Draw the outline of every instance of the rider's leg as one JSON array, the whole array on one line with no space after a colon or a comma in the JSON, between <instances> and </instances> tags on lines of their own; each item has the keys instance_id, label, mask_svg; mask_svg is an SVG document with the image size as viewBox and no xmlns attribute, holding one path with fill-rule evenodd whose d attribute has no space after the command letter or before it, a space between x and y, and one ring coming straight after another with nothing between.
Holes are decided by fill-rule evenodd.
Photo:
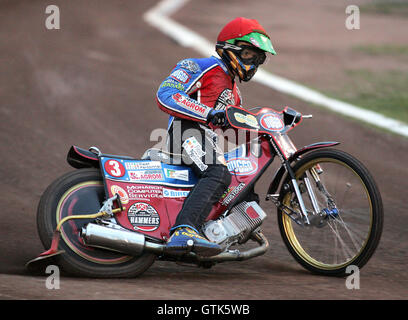
<instances>
[{"instance_id":1,"label":"rider's leg","mask_svg":"<svg viewBox=\"0 0 408 320\"><path fill-rule=\"evenodd\" d=\"M225 164L222 151L217 147L216 142L197 125L192 124L188 124L192 130L182 130L185 134L182 140L182 146L183 162L191 167L196 174L199 180L186 199L173 227L171 228L172 236L169 241L167 247L168 251L183 251L187 246L187 239L193 239L194 243L193 251L199 254L208 256L218 254L221 250L220 246L207 240L199 235L197 230L204 222L211 211L214 204L219 200L231 181L231 176Z\"/></svg>"},{"instance_id":2,"label":"rider's leg","mask_svg":"<svg viewBox=\"0 0 408 320\"><path fill-rule=\"evenodd\" d=\"M188 225L197 229L202 225L209 214L213 206L221 197L231 181L231 176L226 166L222 165L208 165L208 168L198 176L199 180L198 181L185 200L182 209L178 215L174 226L183 225Z\"/></svg>"}]
</instances>

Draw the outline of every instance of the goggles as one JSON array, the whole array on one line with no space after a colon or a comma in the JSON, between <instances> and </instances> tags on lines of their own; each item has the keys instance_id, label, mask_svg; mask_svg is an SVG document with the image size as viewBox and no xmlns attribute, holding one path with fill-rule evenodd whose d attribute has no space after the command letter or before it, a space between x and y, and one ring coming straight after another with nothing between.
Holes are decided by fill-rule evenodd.
<instances>
[{"instance_id":1,"label":"goggles","mask_svg":"<svg viewBox=\"0 0 408 320\"><path fill-rule=\"evenodd\" d=\"M262 64L266 61L266 55L264 51L252 46L241 45L240 47L239 45L240 50L237 50L236 53L239 57L242 62L246 65L253 65L258 66Z\"/></svg>"}]
</instances>

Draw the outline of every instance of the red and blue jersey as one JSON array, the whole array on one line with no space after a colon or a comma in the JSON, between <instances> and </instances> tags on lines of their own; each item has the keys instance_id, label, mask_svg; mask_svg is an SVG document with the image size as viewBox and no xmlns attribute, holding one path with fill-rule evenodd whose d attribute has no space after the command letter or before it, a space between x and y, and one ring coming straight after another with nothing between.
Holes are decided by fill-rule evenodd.
<instances>
[{"instance_id":1,"label":"red and blue jersey","mask_svg":"<svg viewBox=\"0 0 408 320\"><path fill-rule=\"evenodd\" d=\"M241 105L241 96L235 82L230 76L226 67L222 61L214 56L209 58L193 59L187 59L179 61L168 77L161 84L157 92L157 101L159 108L170 115L169 124L169 128L174 118L174 117L198 122L205 123L209 112L213 107L218 110L223 109L228 105Z\"/></svg>"}]
</instances>

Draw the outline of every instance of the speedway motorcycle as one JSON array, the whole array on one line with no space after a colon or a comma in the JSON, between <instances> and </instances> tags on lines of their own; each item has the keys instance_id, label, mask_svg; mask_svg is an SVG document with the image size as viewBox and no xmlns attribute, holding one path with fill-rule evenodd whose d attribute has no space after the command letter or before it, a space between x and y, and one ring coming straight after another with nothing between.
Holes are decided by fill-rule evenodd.
<instances>
[{"instance_id":1,"label":"speedway motorcycle","mask_svg":"<svg viewBox=\"0 0 408 320\"><path fill-rule=\"evenodd\" d=\"M166 252L166 242L170 235L169 231L189 192L195 186L196 178L189 166L172 164L172 155L160 150L149 149L141 159L124 156L104 154L95 146L87 150L74 146L68 151L67 162L76 169L58 178L46 189L38 205L37 222L39 235L44 247L50 249L28 263L27 267L33 269L42 263L58 263L67 273L89 277L132 277L144 273L157 259L195 264L202 267L209 267L225 261L242 261L262 255L267 251L269 244L262 232L262 224L267 216L254 195L254 186L276 158L280 163L267 191L265 204L272 203L277 207L277 221L282 239L293 258L309 271L324 275L343 276L349 264L361 267L367 263L379 243L383 224L383 210L381 197L375 182L366 168L353 156L333 148L339 142L319 142L297 149L287 133L309 117L287 107L279 112L269 108L260 108L257 113L230 105L226 110L227 120L232 128L253 132L255 138L224 154L233 181L220 200L215 205L199 232L209 240L217 243L225 250L216 256L206 257L196 255L190 248L182 255L175 256ZM253 246L242 245L250 241Z\"/></svg>"}]
</instances>

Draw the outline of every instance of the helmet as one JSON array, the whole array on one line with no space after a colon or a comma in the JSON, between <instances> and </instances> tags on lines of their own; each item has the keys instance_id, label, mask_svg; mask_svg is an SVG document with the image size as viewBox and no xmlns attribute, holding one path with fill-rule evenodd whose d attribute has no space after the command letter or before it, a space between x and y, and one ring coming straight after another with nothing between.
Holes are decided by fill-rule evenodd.
<instances>
[{"instance_id":1,"label":"helmet","mask_svg":"<svg viewBox=\"0 0 408 320\"><path fill-rule=\"evenodd\" d=\"M238 17L227 24L220 32L217 39L216 50L218 54L233 74L238 76L241 81L249 81L256 72L259 65L265 62L267 52L276 55L276 54L269 37L264 29L257 20ZM241 41L246 42L247 45L243 44L237 45Z\"/></svg>"}]
</instances>

